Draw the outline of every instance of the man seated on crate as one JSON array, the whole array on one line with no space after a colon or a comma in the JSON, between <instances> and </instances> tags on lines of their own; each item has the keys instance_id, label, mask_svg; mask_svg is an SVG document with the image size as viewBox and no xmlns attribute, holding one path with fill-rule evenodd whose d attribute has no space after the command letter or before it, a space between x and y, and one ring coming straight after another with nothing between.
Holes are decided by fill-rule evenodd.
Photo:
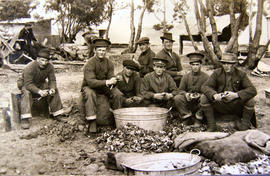
<instances>
[{"instance_id":1,"label":"man seated on crate","mask_svg":"<svg viewBox=\"0 0 270 176\"><path fill-rule=\"evenodd\" d=\"M202 93L201 89L202 85L206 82L209 76L205 73L201 71L201 68L202 60L204 57L203 53L198 52L194 52L187 54L187 56L189 58L189 62L191 70L190 72L184 75L180 83L179 89L179 94L174 97L175 104L178 112L179 112L180 117L183 121L183 123L187 125L193 122L196 127L202 126L201 125L201 121L203 118L201 109L199 106L200 98Z\"/></svg>"},{"instance_id":2,"label":"man seated on crate","mask_svg":"<svg viewBox=\"0 0 270 176\"><path fill-rule=\"evenodd\" d=\"M24 129L28 129L30 126L30 120L32 116L31 110L33 103L33 99L42 100L40 99L45 99L49 106L52 116L59 120L57 117L66 113L68 109L63 109L63 107L59 94L56 84L56 79L53 64L49 63L50 57L50 53L48 49L43 49L38 52L37 56L37 60L30 63L24 68L22 75L18 80L17 85L18 83L18 88L22 90L21 111L21 127Z\"/></svg>"},{"instance_id":3,"label":"man seated on crate","mask_svg":"<svg viewBox=\"0 0 270 176\"><path fill-rule=\"evenodd\" d=\"M170 108L173 104L173 98L177 93L177 89L176 84L173 79L169 74L165 72L168 61L167 59L154 57L153 60L153 67L154 71L150 73L146 74L142 81L141 92L141 94L144 98L144 105L147 106L152 106Z\"/></svg>"},{"instance_id":4,"label":"man seated on crate","mask_svg":"<svg viewBox=\"0 0 270 176\"><path fill-rule=\"evenodd\" d=\"M206 82L203 84L202 91L204 93L201 97L201 107L205 116L207 120L207 131L216 131L216 120L222 115L226 115L231 114L236 115L240 118L234 119L236 123L236 127L240 130L246 130L250 128L252 123L256 128L255 109L255 102L253 98L257 93L256 89L250 80L245 72L239 69L235 66L237 62L237 56L232 53L223 53L222 57L220 61L222 64L222 68L219 68L214 71Z\"/></svg>"},{"instance_id":5,"label":"man seated on crate","mask_svg":"<svg viewBox=\"0 0 270 176\"><path fill-rule=\"evenodd\" d=\"M116 85L116 86L123 94L124 101L122 106L125 107L133 107L140 106L143 98L140 95L140 91L141 81L139 76L137 72L139 71L139 65L132 60L124 60L123 63L123 71L117 74L117 77L119 80Z\"/></svg>"},{"instance_id":6,"label":"man seated on crate","mask_svg":"<svg viewBox=\"0 0 270 176\"><path fill-rule=\"evenodd\" d=\"M93 133L97 132L96 125L110 125L114 123L114 120L111 113L110 108L114 109L118 109L122 106L123 100L122 93L115 86L118 80L114 73L114 66L112 62L106 56L107 53L111 44L109 40L99 38L93 40L94 48L95 55L88 60L84 66L83 73L84 74L83 81L81 89L81 95L79 101L81 113L83 120L88 124L89 124L87 133Z\"/></svg>"}]
</instances>

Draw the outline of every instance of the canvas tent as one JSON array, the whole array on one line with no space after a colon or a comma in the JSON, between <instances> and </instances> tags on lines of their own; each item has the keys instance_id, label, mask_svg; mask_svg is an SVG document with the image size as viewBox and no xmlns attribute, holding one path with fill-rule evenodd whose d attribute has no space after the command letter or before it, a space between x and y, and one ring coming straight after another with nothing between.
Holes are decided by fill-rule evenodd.
<instances>
[{"instance_id":1,"label":"canvas tent","mask_svg":"<svg viewBox=\"0 0 270 176\"><path fill-rule=\"evenodd\" d=\"M260 41L260 45L265 45L269 39L268 32L269 29L268 28L267 18L264 14L262 17L262 31ZM249 43L249 26L247 26L244 31L241 32L238 39L239 45L248 45ZM256 30L256 14L252 19L252 26L253 38Z\"/></svg>"}]
</instances>

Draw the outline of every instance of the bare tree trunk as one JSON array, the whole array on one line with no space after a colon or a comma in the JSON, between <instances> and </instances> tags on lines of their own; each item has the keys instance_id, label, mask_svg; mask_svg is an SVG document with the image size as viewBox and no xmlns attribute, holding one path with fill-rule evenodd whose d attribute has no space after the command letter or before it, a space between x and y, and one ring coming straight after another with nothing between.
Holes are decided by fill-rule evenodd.
<instances>
[{"instance_id":1,"label":"bare tree trunk","mask_svg":"<svg viewBox=\"0 0 270 176\"><path fill-rule=\"evenodd\" d=\"M163 0L164 7L163 16L163 33L167 32L166 25L167 24L166 17L166 4L165 0Z\"/></svg>"},{"instance_id":2,"label":"bare tree trunk","mask_svg":"<svg viewBox=\"0 0 270 176\"><path fill-rule=\"evenodd\" d=\"M229 41L225 50L225 52L232 52L236 41L239 41L237 40L238 38L238 32L240 28L240 25L244 15L244 12L242 12L238 18L236 22L235 26L233 30L232 35Z\"/></svg>"},{"instance_id":3,"label":"bare tree trunk","mask_svg":"<svg viewBox=\"0 0 270 176\"><path fill-rule=\"evenodd\" d=\"M206 22L205 13L203 12L207 12L207 11L202 2L202 0L199 0L201 14L201 18L200 18L202 21L202 28L205 33L206 31Z\"/></svg>"},{"instance_id":4,"label":"bare tree trunk","mask_svg":"<svg viewBox=\"0 0 270 176\"><path fill-rule=\"evenodd\" d=\"M212 46L213 44L214 51L219 59L220 57L221 59L222 53L222 52L219 45L218 38L218 34L217 30L216 21L215 21L213 13L214 13L213 7L213 3L212 0L207 0L207 7L209 14L209 18L212 30Z\"/></svg>"},{"instance_id":5,"label":"bare tree trunk","mask_svg":"<svg viewBox=\"0 0 270 176\"><path fill-rule=\"evenodd\" d=\"M108 25L106 30L105 39L107 39L108 41L109 37L109 32L112 20L113 8L113 1L111 0L109 0L109 15L108 13L109 18Z\"/></svg>"},{"instance_id":6,"label":"bare tree trunk","mask_svg":"<svg viewBox=\"0 0 270 176\"><path fill-rule=\"evenodd\" d=\"M134 43L135 33L134 18L134 0L131 0L131 6L130 21L130 26L131 34L128 48L129 52L132 52L133 51Z\"/></svg>"},{"instance_id":7,"label":"bare tree trunk","mask_svg":"<svg viewBox=\"0 0 270 176\"><path fill-rule=\"evenodd\" d=\"M64 30L65 32L65 24L64 19L66 18L61 18L61 32L60 39L61 43L65 42L65 38L66 38L65 34ZM60 5L60 10L61 16L64 16L65 15L61 6ZM61 0L61 5L63 2L63 0Z\"/></svg>"},{"instance_id":8,"label":"bare tree trunk","mask_svg":"<svg viewBox=\"0 0 270 176\"><path fill-rule=\"evenodd\" d=\"M147 4L145 4L141 13L140 16L138 24L137 32L135 40L135 43L132 53L135 53L137 49L137 45L138 46L136 43L140 38L142 30L142 25L144 14L146 10L147 6Z\"/></svg>"},{"instance_id":9,"label":"bare tree trunk","mask_svg":"<svg viewBox=\"0 0 270 176\"><path fill-rule=\"evenodd\" d=\"M198 0L194 0L195 12L198 26L198 30L202 38L203 44L204 42L204 46L206 53L207 55L208 53L208 56L212 61L215 67L219 67L220 65L219 61L213 50L210 45L208 40L205 34L205 30L203 30L204 26L203 24L204 22L202 18L199 13L198 4ZM204 16L204 14L203 10L201 10L202 16Z\"/></svg>"},{"instance_id":10,"label":"bare tree trunk","mask_svg":"<svg viewBox=\"0 0 270 176\"><path fill-rule=\"evenodd\" d=\"M257 58L257 52L259 45L262 29L262 23L263 5L263 0L258 0L257 18L256 19L256 29L254 37L251 44L249 46L248 58L247 59L248 68L253 69L256 67L260 58Z\"/></svg>"},{"instance_id":11,"label":"bare tree trunk","mask_svg":"<svg viewBox=\"0 0 270 176\"><path fill-rule=\"evenodd\" d=\"M201 27L203 33L207 40L206 41L208 42L203 42L203 44L204 48L209 48L210 45L210 47L212 50L212 45L211 47L206 36L205 31L206 33L206 20L205 13L207 13L207 10L205 6L203 5L202 0L199 0L201 15L200 19L201 21L202 26ZM205 54L206 54L208 58L210 57L211 59L210 53L209 55L207 51ZM203 41L203 39L201 40ZM209 46L207 46L208 44ZM202 38L202 35L201 36Z\"/></svg>"},{"instance_id":12,"label":"bare tree trunk","mask_svg":"<svg viewBox=\"0 0 270 176\"><path fill-rule=\"evenodd\" d=\"M234 30L236 26L236 22L237 22L235 17L234 8L234 1L231 1L230 4L229 8L230 16L231 32L231 36L233 36L233 35L235 31L236 30ZM237 55L238 53L238 36L236 40L234 43L232 48L232 52Z\"/></svg>"},{"instance_id":13,"label":"bare tree trunk","mask_svg":"<svg viewBox=\"0 0 270 176\"><path fill-rule=\"evenodd\" d=\"M188 23L186 19L186 17L183 13L182 16L184 20L185 27L191 42L192 42L192 46L194 47L195 51L198 51L199 50L197 45L194 41L191 33L190 30Z\"/></svg>"},{"instance_id":14,"label":"bare tree trunk","mask_svg":"<svg viewBox=\"0 0 270 176\"><path fill-rule=\"evenodd\" d=\"M253 16L252 13L252 6L253 0L251 0L249 8L249 43L251 44L253 39L253 35L252 24L253 26L252 21Z\"/></svg>"},{"instance_id":15,"label":"bare tree trunk","mask_svg":"<svg viewBox=\"0 0 270 176\"><path fill-rule=\"evenodd\" d=\"M270 41L269 39L267 43L265 46L264 45L262 49L258 49L258 51L256 55L256 59L257 58L260 60L265 53L270 43Z\"/></svg>"}]
</instances>

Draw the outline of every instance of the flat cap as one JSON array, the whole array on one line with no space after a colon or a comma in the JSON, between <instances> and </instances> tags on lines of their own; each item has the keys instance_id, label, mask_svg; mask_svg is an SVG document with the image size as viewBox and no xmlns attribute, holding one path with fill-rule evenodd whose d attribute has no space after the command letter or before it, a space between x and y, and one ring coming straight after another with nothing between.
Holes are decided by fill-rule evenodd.
<instances>
[{"instance_id":1,"label":"flat cap","mask_svg":"<svg viewBox=\"0 0 270 176\"><path fill-rule=\"evenodd\" d=\"M50 51L47 49L42 49L38 52L37 56L40 57L45 58L49 60L50 58Z\"/></svg>"},{"instance_id":2,"label":"flat cap","mask_svg":"<svg viewBox=\"0 0 270 176\"><path fill-rule=\"evenodd\" d=\"M107 47L111 45L111 42L108 40L100 38L96 38L98 39L94 39L93 42L94 46L97 47Z\"/></svg>"},{"instance_id":3,"label":"flat cap","mask_svg":"<svg viewBox=\"0 0 270 176\"><path fill-rule=\"evenodd\" d=\"M135 43L140 44L146 44L144 43L149 44L150 39L147 37L143 37L141 38Z\"/></svg>"},{"instance_id":4,"label":"flat cap","mask_svg":"<svg viewBox=\"0 0 270 176\"><path fill-rule=\"evenodd\" d=\"M239 62L237 60L237 56L235 54L231 53L223 53L221 58L220 62L225 63L229 63L233 64Z\"/></svg>"},{"instance_id":5,"label":"flat cap","mask_svg":"<svg viewBox=\"0 0 270 176\"><path fill-rule=\"evenodd\" d=\"M139 65L132 60L124 60L123 62L123 66L135 71L139 71Z\"/></svg>"},{"instance_id":6,"label":"flat cap","mask_svg":"<svg viewBox=\"0 0 270 176\"><path fill-rule=\"evenodd\" d=\"M199 51L197 51L189 53L186 55L189 59L189 63L197 62L201 62L202 64L202 59L204 58L204 54Z\"/></svg>"}]
</instances>

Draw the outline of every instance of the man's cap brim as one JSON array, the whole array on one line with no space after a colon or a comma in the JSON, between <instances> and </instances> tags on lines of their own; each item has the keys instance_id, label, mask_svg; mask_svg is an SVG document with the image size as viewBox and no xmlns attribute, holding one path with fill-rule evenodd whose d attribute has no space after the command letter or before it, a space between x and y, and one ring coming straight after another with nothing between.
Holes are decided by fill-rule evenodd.
<instances>
[{"instance_id":1,"label":"man's cap brim","mask_svg":"<svg viewBox=\"0 0 270 176\"><path fill-rule=\"evenodd\" d=\"M160 39L162 40L166 39L167 40L171 40L169 41L175 42L175 40L171 39L170 39L166 37L161 36Z\"/></svg>"}]
</instances>

